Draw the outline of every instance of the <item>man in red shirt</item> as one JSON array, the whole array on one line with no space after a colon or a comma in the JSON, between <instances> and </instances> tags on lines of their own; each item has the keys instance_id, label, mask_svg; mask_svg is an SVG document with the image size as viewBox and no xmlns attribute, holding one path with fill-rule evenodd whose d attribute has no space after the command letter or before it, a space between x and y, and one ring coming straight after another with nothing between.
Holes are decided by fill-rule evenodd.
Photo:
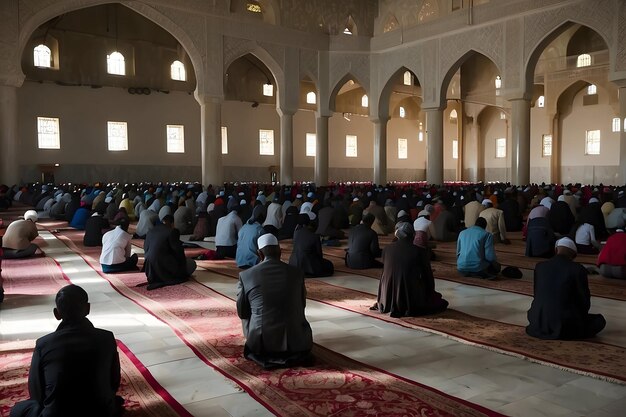
<instances>
[{"instance_id":1,"label":"man in red shirt","mask_svg":"<svg viewBox=\"0 0 626 417\"><path fill-rule=\"evenodd\" d=\"M623 229L617 229L617 232L609 237L601 251L598 258L597 265L599 266L601 275L611 278L626 279L626 234Z\"/></svg>"}]
</instances>

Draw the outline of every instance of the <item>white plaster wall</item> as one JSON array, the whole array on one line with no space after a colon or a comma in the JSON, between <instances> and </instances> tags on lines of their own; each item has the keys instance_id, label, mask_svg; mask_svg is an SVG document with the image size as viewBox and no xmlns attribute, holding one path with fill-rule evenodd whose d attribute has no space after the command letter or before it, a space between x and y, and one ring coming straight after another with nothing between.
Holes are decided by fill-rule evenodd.
<instances>
[{"instance_id":1,"label":"white plaster wall","mask_svg":"<svg viewBox=\"0 0 626 417\"><path fill-rule=\"evenodd\" d=\"M531 127L530 164L531 168L530 173L530 178L531 182L550 182L550 165L551 157L542 157L542 135L551 133L551 121L547 113L546 108L539 108L536 106L531 109Z\"/></svg>"},{"instance_id":2,"label":"white plaster wall","mask_svg":"<svg viewBox=\"0 0 626 417\"><path fill-rule=\"evenodd\" d=\"M388 169L425 169L426 152L425 141L419 142L418 138L419 128L416 120L412 120L397 118L393 118L388 122L387 129L387 165ZM408 152L407 159L398 159L398 138L405 138L408 142ZM405 178L392 178L395 180L401 180Z\"/></svg>"}]
</instances>

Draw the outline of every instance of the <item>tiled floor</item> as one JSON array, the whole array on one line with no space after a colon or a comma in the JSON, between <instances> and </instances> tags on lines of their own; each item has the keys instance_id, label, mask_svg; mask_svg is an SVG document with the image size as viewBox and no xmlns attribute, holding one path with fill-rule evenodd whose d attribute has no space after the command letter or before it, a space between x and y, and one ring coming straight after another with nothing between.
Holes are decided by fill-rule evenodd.
<instances>
[{"instance_id":1,"label":"tiled floor","mask_svg":"<svg viewBox=\"0 0 626 417\"><path fill-rule=\"evenodd\" d=\"M360 361L433 387L452 395L509 415L522 416L621 416L626 405L626 386L609 383L460 343L445 337L402 327L308 300L306 313L312 327L316 343ZM82 286L89 292L92 306L90 318L96 326L109 329L133 351L171 395L195 416L263 416L271 414L247 394L204 363L178 338L170 328L118 293L80 258L49 233L41 233L48 245L46 253L56 259L73 282ZM530 302L530 297L437 280L437 286L455 309L478 316L521 325L526 324L525 314ZM8 297L0 311L0 341L35 338L54 330L57 324L52 316L53 296L24 297ZM626 346L626 303L594 297L591 310L603 313L609 324L601 336L605 342ZM233 280L200 269L195 275L198 281L228 296L235 296L235 285ZM374 279L347 275L338 275L324 280L331 283L375 294L378 282Z\"/></svg>"}]
</instances>

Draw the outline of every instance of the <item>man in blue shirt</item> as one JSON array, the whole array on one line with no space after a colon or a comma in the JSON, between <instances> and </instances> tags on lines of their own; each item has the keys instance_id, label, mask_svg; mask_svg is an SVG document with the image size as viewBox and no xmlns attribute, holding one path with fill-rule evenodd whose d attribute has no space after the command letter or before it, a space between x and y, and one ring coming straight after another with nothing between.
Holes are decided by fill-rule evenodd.
<instances>
[{"instance_id":1,"label":"man in blue shirt","mask_svg":"<svg viewBox=\"0 0 626 417\"><path fill-rule=\"evenodd\" d=\"M457 268L462 275L469 276L476 276L482 278L494 278L500 271L500 265L497 261L493 239L493 235L485 230L487 223L484 218L479 217L474 226L464 230L460 233L457 242Z\"/></svg>"}]
</instances>

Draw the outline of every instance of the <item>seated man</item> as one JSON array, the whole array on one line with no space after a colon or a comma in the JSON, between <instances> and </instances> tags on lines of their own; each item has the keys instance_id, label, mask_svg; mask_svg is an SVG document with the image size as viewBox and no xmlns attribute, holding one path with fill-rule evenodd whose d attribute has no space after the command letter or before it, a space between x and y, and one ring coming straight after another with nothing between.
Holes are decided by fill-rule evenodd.
<instances>
[{"instance_id":1,"label":"seated man","mask_svg":"<svg viewBox=\"0 0 626 417\"><path fill-rule=\"evenodd\" d=\"M159 220L158 213L150 209L148 209L141 212L139 216L139 220L136 227L136 231L135 236L141 239L145 239L149 231L156 225Z\"/></svg>"},{"instance_id":2,"label":"seated man","mask_svg":"<svg viewBox=\"0 0 626 417\"><path fill-rule=\"evenodd\" d=\"M132 235L128 233L129 222L124 218L116 228L106 233L102 239L102 249L100 257L100 261L103 272L108 273L121 272L131 270L136 267L138 260L137 254L131 255L131 243Z\"/></svg>"},{"instance_id":3,"label":"seated man","mask_svg":"<svg viewBox=\"0 0 626 417\"><path fill-rule=\"evenodd\" d=\"M217 257L221 259L224 258L236 258L237 243L239 230L242 228L242 221L238 214L240 209L239 206L234 206L228 214L218 219L216 229L215 241Z\"/></svg>"},{"instance_id":4,"label":"seated man","mask_svg":"<svg viewBox=\"0 0 626 417\"><path fill-rule=\"evenodd\" d=\"M333 275L334 271L334 267L331 261L323 258L323 255L320 237L314 233L315 227L312 222L316 217L315 213L310 212L299 215L298 227L295 229L293 240L293 251L289 261L290 265L297 267L303 271L307 277L325 277Z\"/></svg>"},{"instance_id":5,"label":"seated man","mask_svg":"<svg viewBox=\"0 0 626 417\"><path fill-rule=\"evenodd\" d=\"M29 210L24 215L24 219L11 222L7 228L2 240L3 255L4 259L13 259L29 257L34 255L39 247L31 242L39 235L35 224L38 219L37 211Z\"/></svg>"},{"instance_id":6,"label":"seated man","mask_svg":"<svg viewBox=\"0 0 626 417\"><path fill-rule=\"evenodd\" d=\"M466 276L477 276L481 278L490 278L496 275L500 272L501 267L497 260L493 240L493 235L485 230L487 222L483 217L479 217L476 221L475 225L461 232L457 241L457 268L460 273Z\"/></svg>"},{"instance_id":7,"label":"seated man","mask_svg":"<svg viewBox=\"0 0 626 417\"><path fill-rule=\"evenodd\" d=\"M146 274L148 282L148 291L170 285L175 285L186 281L196 269L196 262L192 259L186 258L178 230L174 228L174 219L172 215L166 215L163 219L163 224L158 225L151 229L146 236L144 248L145 252L145 259L143 270Z\"/></svg>"},{"instance_id":8,"label":"seated man","mask_svg":"<svg viewBox=\"0 0 626 417\"><path fill-rule=\"evenodd\" d=\"M378 290L377 304L371 308L383 313L390 313L391 317L417 316L437 313L445 310L449 303L442 298L441 294L435 291L435 283L430 263L428 251L413 244L414 232L412 225L407 222L397 223L395 236L399 239L384 248L383 255L383 261L384 267Z\"/></svg>"},{"instance_id":9,"label":"seated man","mask_svg":"<svg viewBox=\"0 0 626 417\"><path fill-rule=\"evenodd\" d=\"M549 220L544 217L538 217L528 221L525 257L538 257L549 258L554 255L554 244L556 240L554 232L551 227ZM567 211L571 214L568 207Z\"/></svg>"},{"instance_id":10,"label":"seated man","mask_svg":"<svg viewBox=\"0 0 626 417\"><path fill-rule=\"evenodd\" d=\"M84 246L91 247L102 246L103 233L109 230L109 223L104 217L102 212L96 211L87 220L85 226L85 232L83 238L83 242Z\"/></svg>"},{"instance_id":11,"label":"seated man","mask_svg":"<svg viewBox=\"0 0 626 417\"><path fill-rule=\"evenodd\" d=\"M303 272L299 269L283 263L280 259L281 251L276 237L271 234L265 234L258 239L259 256L262 261L257 265L240 273L237 291L237 312L242 321L243 332L246 339L244 350L244 357L257 363L267 369L306 365L312 364L313 360L311 352L313 342L311 328L305 317L306 291Z\"/></svg>"},{"instance_id":12,"label":"seated man","mask_svg":"<svg viewBox=\"0 0 626 417\"><path fill-rule=\"evenodd\" d=\"M265 219L265 208L261 205L256 205L250 218L240 229L238 235L236 254L236 263L239 268L245 269L254 266L259 262L257 241L260 236L266 233L262 225L262 224Z\"/></svg>"},{"instance_id":13,"label":"seated man","mask_svg":"<svg viewBox=\"0 0 626 417\"><path fill-rule=\"evenodd\" d=\"M450 204L441 200L438 204L441 208L440 213L432 223L432 236L436 241L447 242L452 242L457 240L460 227L460 224L454 213L450 208Z\"/></svg>"},{"instance_id":14,"label":"seated man","mask_svg":"<svg viewBox=\"0 0 626 417\"><path fill-rule=\"evenodd\" d=\"M606 242L599 255L597 265L599 266L601 275L605 277L611 278L626 279L626 234L623 229L618 229L615 234L611 235Z\"/></svg>"},{"instance_id":15,"label":"seated man","mask_svg":"<svg viewBox=\"0 0 626 417\"><path fill-rule=\"evenodd\" d=\"M556 242L556 256L536 265L534 273L534 298L527 315L530 324L526 327L526 334L542 339L579 339L593 337L605 327L606 322L603 316L599 314L589 314L590 302L590 293L588 285L587 270L581 265L573 261L577 254L576 244L569 238L565 237Z\"/></svg>"},{"instance_id":16,"label":"seated man","mask_svg":"<svg viewBox=\"0 0 626 417\"><path fill-rule=\"evenodd\" d=\"M380 257L382 253L380 247L377 233L371 228L375 220L375 216L368 212L363 218L362 223L350 230L348 240L348 248L346 253L345 262L347 267L354 269L382 268L383 264L374 258Z\"/></svg>"},{"instance_id":17,"label":"seated man","mask_svg":"<svg viewBox=\"0 0 626 417\"><path fill-rule=\"evenodd\" d=\"M115 396L120 384L120 367L115 338L111 332L97 328L86 318L90 310L87 293L80 287L72 284L60 289L55 298L56 306L53 311L56 320L62 320L56 331L37 340L31 363L28 385L31 399L16 403L10 413L10 417L28 417L51 416L76 417L86 416L103 417L113 417L121 414L123 398Z\"/></svg>"},{"instance_id":18,"label":"seated man","mask_svg":"<svg viewBox=\"0 0 626 417\"><path fill-rule=\"evenodd\" d=\"M484 218L486 221L486 225L485 230L493 235L494 241L496 243L510 244L510 242L506 236L506 226L502 210L493 207L491 200L485 198L482 203L485 208L479 215L480 218Z\"/></svg>"}]
</instances>

